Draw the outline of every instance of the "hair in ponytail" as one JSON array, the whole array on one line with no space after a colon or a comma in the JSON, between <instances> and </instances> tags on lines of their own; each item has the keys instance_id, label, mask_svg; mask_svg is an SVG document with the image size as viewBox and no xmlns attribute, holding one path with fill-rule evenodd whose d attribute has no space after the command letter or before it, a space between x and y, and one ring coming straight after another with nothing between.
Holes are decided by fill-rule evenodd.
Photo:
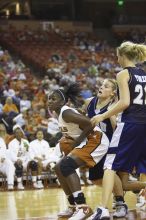
<instances>
[{"instance_id":1,"label":"hair in ponytail","mask_svg":"<svg viewBox=\"0 0 146 220\"><path fill-rule=\"evenodd\" d=\"M146 61L146 45L142 44L139 44L128 41L124 42L117 48L117 50L120 56L124 55L130 60L136 62L136 63Z\"/></svg>"},{"instance_id":2,"label":"hair in ponytail","mask_svg":"<svg viewBox=\"0 0 146 220\"><path fill-rule=\"evenodd\" d=\"M63 98L65 102L68 102L69 100L74 104L76 105L78 103L78 99L80 96L81 91L80 87L78 83L75 83L71 84L63 90L64 89L58 89L54 91L57 92L62 98L62 100Z\"/></svg>"}]
</instances>

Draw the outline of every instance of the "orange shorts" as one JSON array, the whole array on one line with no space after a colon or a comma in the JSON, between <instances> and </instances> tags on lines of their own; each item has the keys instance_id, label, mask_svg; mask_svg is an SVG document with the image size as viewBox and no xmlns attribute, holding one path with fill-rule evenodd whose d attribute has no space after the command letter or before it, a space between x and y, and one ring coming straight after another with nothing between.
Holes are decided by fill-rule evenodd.
<instances>
[{"instance_id":1,"label":"orange shorts","mask_svg":"<svg viewBox=\"0 0 146 220\"><path fill-rule=\"evenodd\" d=\"M60 148L61 152L62 152L66 155L68 155L73 149L71 146L71 145L74 141L74 139L70 137L62 137L59 142L60 146Z\"/></svg>"},{"instance_id":2,"label":"orange shorts","mask_svg":"<svg viewBox=\"0 0 146 220\"><path fill-rule=\"evenodd\" d=\"M73 149L70 154L74 155L79 158L83 161L84 161L87 166L90 167L94 167L103 157L107 152L109 145L109 141L107 137L103 132L99 131L94 131L90 136L89 134L87 141L85 145L81 147L80 146Z\"/></svg>"}]
</instances>

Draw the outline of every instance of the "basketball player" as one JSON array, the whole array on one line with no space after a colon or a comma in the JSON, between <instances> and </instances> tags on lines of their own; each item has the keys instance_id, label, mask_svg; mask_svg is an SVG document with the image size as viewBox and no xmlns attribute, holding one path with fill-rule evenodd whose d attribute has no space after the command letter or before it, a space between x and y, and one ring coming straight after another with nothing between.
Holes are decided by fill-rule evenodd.
<instances>
[{"instance_id":1,"label":"basketball player","mask_svg":"<svg viewBox=\"0 0 146 220\"><path fill-rule=\"evenodd\" d=\"M106 119L110 117L119 113L119 120L115 131L111 141L110 146L105 162L104 166L105 170L103 180L103 188L102 203L102 207L99 207L92 217L92 220L104 219L108 220L110 217L107 207L108 202L112 193L114 184L115 171L122 171L127 173L131 173L133 168L137 163L142 161L142 155L145 150L146 140L145 136L146 124L146 98L146 73L141 69L136 67L136 63L143 62L146 58L146 46L141 44L135 44L131 42L124 42L117 49L118 63L123 67L122 71L118 73L117 78L118 85L119 89L119 101L110 109L106 112L102 114L95 116L91 119L93 125L97 124ZM139 188L145 188L146 184L139 182Z\"/></svg>"},{"instance_id":2,"label":"basketball player","mask_svg":"<svg viewBox=\"0 0 146 220\"><path fill-rule=\"evenodd\" d=\"M91 118L96 115L101 114L105 112L110 108L111 108L113 104L117 101L117 84L116 80L112 79L105 79L102 84L96 96L89 99L85 100L85 105L87 105L87 112L89 117ZM114 185L114 191L113 189L114 197L114 198L112 206L115 210L116 209L113 215L114 217L118 217L120 218L124 216L127 211L128 208L126 204L125 204L122 186L123 181L125 186L126 186L125 179L123 179L121 173L119 179L119 174L117 173ZM94 166L94 167L89 169L89 179L95 184L99 186L102 186L102 180L104 172L104 168L103 170L106 154L99 163ZM102 131L104 131L110 142L114 131L116 127L116 116L113 116L109 119L107 119L100 123L99 125ZM122 184L121 182L122 179Z\"/></svg>"},{"instance_id":3,"label":"basketball player","mask_svg":"<svg viewBox=\"0 0 146 220\"><path fill-rule=\"evenodd\" d=\"M107 151L109 143L108 139L98 126L93 130L91 123L88 117L82 115L75 109L67 106L67 102L71 99L72 103L76 104L80 92L79 87L75 84L71 84L66 91L58 89L53 92L49 97L48 103L50 111L55 111L58 116L59 125L64 136L70 139L70 146L72 149L70 153L66 156L62 158L60 162L58 162L55 168L58 178L63 189L65 193L68 198L69 204L77 208L73 215L73 208L70 214L72 217L69 218L69 220L80 220L90 216L92 212L90 208L87 204L83 193L81 190L80 180L76 172L76 169L82 166L87 165L88 167L92 167L96 165L103 157Z\"/></svg>"},{"instance_id":4,"label":"basketball player","mask_svg":"<svg viewBox=\"0 0 146 220\"><path fill-rule=\"evenodd\" d=\"M105 80L104 80L97 94L97 96L85 100L85 107L89 118L91 118L96 115L99 114L101 114L106 111L111 107L117 92L117 84L115 80L111 79L107 79ZM89 178L94 184L101 185L102 179L104 172L103 167L105 159L105 157L94 167L89 169ZM113 134L113 132L116 126L116 116L113 116L109 119L107 119L100 123L99 125L101 129L107 136L110 142Z\"/></svg>"},{"instance_id":5,"label":"basketball player","mask_svg":"<svg viewBox=\"0 0 146 220\"><path fill-rule=\"evenodd\" d=\"M2 172L5 176L6 174L7 180L7 184L8 190L13 190L14 188L14 182L15 172L15 168L12 162L8 157L7 154L7 150L5 141L6 133L6 129L4 124L0 123L0 172Z\"/></svg>"}]
</instances>

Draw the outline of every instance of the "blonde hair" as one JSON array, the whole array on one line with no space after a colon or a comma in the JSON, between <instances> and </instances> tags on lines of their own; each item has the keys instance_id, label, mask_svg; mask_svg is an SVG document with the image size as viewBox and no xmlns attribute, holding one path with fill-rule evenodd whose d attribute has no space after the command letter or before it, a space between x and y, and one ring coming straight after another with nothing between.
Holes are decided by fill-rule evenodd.
<instances>
[{"instance_id":1,"label":"blonde hair","mask_svg":"<svg viewBox=\"0 0 146 220\"><path fill-rule=\"evenodd\" d=\"M112 86L113 94L114 94L111 98L112 103L115 102L117 95L118 89L118 85L116 80L111 78L106 78L108 79L104 79L106 80L112 84Z\"/></svg>"},{"instance_id":2,"label":"blonde hair","mask_svg":"<svg viewBox=\"0 0 146 220\"><path fill-rule=\"evenodd\" d=\"M118 52L120 56L124 55L130 60L136 62L136 63L146 61L146 45L142 44L132 43L134 42L125 41L127 42L123 42L117 49Z\"/></svg>"},{"instance_id":3,"label":"blonde hair","mask_svg":"<svg viewBox=\"0 0 146 220\"><path fill-rule=\"evenodd\" d=\"M106 80L110 82L111 84L112 82L112 86L113 92L114 90L116 94L118 86L116 79L115 81L115 79L107 78Z\"/></svg>"}]
</instances>

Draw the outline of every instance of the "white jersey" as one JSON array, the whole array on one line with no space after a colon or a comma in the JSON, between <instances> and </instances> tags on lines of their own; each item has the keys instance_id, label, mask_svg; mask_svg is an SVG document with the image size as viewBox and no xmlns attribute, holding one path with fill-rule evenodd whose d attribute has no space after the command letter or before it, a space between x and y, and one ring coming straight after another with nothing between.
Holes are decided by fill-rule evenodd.
<instances>
[{"instance_id":1,"label":"white jersey","mask_svg":"<svg viewBox=\"0 0 146 220\"><path fill-rule=\"evenodd\" d=\"M6 175L7 179L7 184L11 184L14 185L14 184L15 168L11 160L8 159L7 151L5 142L3 138L1 136L0 139L0 173L1 172ZM3 160L1 160L1 159L5 159Z\"/></svg>"},{"instance_id":2,"label":"white jersey","mask_svg":"<svg viewBox=\"0 0 146 220\"><path fill-rule=\"evenodd\" d=\"M78 146L73 149L73 154L78 156L81 160L85 161L88 166L92 164L92 166L100 161L107 152L109 144L109 141L106 135L101 130L97 125L93 130L94 130L94 134L93 132L92 135L90 135L89 139L85 138ZM62 132L65 136L69 136L75 139L80 136L80 135L83 131L80 129L78 124L72 123L68 123L63 120L62 115L65 110L69 109L73 111L78 114L81 114L76 110L67 106L63 106L62 108L58 119L59 123L59 127L60 127Z\"/></svg>"},{"instance_id":3,"label":"white jersey","mask_svg":"<svg viewBox=\"0 0 146 220\"><path fill-rule=\"evenodd\" d=\"M3 138L0 137L0 161L1 161L2 157L4 159L6 159L6 145ZM1 163L1 162L0 162L0 163Z\"/></svg>"},{"instance_id":4,"label":"white jersey","mask_svg":"<svg viewBox=\"0 0 146 220\"><path fill-rule=\"evenodd\" d=\"M64 111L69 109L73 111L78 114L81 114L78 111L72 108L67 106L63 106L61 109L60 114L58 119L59 123L59 129L60 127L62 134L63 132L63 135L68 137L68 136L73 138L74 139L78 138L82 132L82 130L80 129L78 124L72 123L68 123L63 120L62 115Z\"/></svg>"},{"instance_id":5,"label":"white jersey","mask_svg":"<svg viewBox=\"0 0 146 220\"><path fill-rule=\"evenodd\" d=\"M51 151L50 148L49 143L45 140L43 139L41 140L36 139L31 142L30 143L29 151L30 157L32 160L36 157L38 157L45 160L46 159L48 159Z\"/></svg>"},{"instance_id":6,"label":"white jersey","mask_svg":"<svg viewBox=\"0 0 146 220\"><path fill-rule=\"evenodd\" d=\"M12 161L15 162L19 159L23 159L21 160L25 161L29 159L28 151L27 151L29 147L29 142L25 139L21 138L21 139L20 143L15 137L8 145L9 156Z\"/></svg>"}]
</instances>

